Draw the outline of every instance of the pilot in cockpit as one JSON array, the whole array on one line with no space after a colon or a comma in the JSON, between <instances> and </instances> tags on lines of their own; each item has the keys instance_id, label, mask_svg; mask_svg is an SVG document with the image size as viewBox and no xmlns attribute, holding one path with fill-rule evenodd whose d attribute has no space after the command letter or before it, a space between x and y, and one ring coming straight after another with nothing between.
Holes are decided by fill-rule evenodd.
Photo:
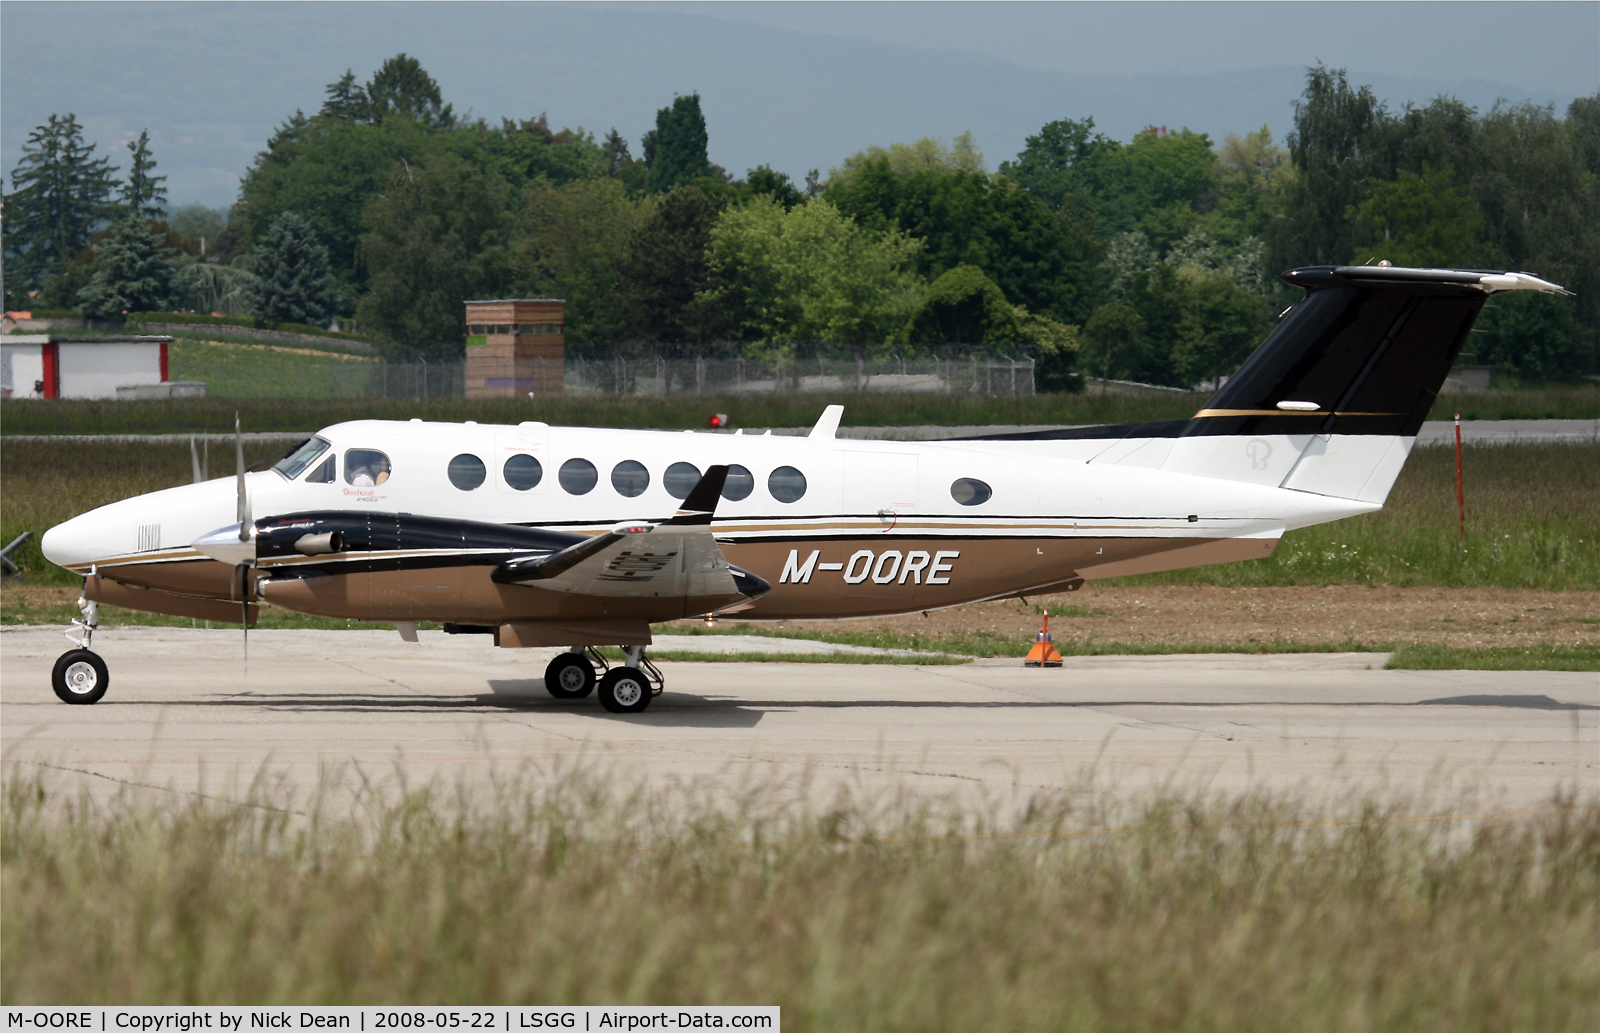
<instances>
[{"instance_id":1,"label":"pilot in cockpit","mask_svg":"<svg viewBox=\"0 0 1600 1033\"><path fill-rule=\"evenodd\" d=\"M390 476L390 463L388 457L380 451L361 449L349 449L346 454L346 482L357 487L372 487L384 484Z\"/></svg>"}]
</instances>

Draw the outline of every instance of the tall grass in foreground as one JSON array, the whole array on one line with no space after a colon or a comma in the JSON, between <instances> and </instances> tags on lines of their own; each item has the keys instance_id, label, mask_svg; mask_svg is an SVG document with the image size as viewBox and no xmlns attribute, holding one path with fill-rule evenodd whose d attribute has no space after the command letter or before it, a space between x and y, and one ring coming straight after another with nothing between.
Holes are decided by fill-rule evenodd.
<instances>
[{"instance_id":1,"label":"tall grass in foreground","mask_svg":"<svg viewBox=\"0 0 1600 1033\"><path fill-rule=\"evenodd\" d=\"M809 805L804 788L756 782L728 797L580 777L514 778L479 793L432 788L335 807L324 796L285 810L266 793L241 804L172 796L92 802L15 773L5 789L0 843L0 995L6 1004L55 1003L777 1003L787 1030L1593 1030L1600 1021L1600 804L1559 798L1535 814L1479 821L1414 821L1403 806L1355 801L1330 814L1286 796L1116 798L1095 792L1044 794L1019 807L985 810L893 792L860 792Z\"/></svg>"}]
</instances>

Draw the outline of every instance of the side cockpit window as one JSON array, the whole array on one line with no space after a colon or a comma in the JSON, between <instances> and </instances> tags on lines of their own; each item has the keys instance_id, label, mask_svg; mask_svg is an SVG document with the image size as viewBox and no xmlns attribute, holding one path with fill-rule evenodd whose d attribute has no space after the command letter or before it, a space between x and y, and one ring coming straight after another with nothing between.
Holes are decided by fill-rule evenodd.
<instances>
[{"instance_id":1,"label":"side cockpit window","mask_svg":"<svg viewBox=\"0 0 1600 1033\"><path fill-rule=\"evenodd\" d=\"M390 461L386 454L376 450L351 448L345 452L344 476L345 482L355 487L371 487L384 484L389 478L391 471Z\"/></svg>"},{"instance_id":2,"label":"side cockpit window","mask_svg":"<svg viewBox=\"0 0 1600 1033\"><path fill-rule=\"evenodd\" d=\"M336 476L336 455L330 455L305 478L305 483L334 483Z\"/></svg>"},{"instance_id":3,"label":"side cockpit window","mask_svg":"<svg viewBox=\"0 0 1600 1033\"><path fill-rule=\"evenodd\" d=\"M293 480L331 446L328 441L319 437L312 437L298 446L275 464L272 468L287 479Z\"/></svg>"}]
</instances>

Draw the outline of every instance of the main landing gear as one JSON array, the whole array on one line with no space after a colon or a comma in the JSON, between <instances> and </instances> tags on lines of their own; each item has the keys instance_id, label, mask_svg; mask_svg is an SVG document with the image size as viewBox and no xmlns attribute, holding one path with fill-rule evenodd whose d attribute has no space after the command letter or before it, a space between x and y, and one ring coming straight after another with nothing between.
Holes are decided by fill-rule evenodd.
<instances>
[{"instance_id":1,"label":"main landing gear","mask_svg":"<svg viewBox=\"0 0 1600 1033\"><path fill-rule=\"evenodd\" d=\"M107 666L102 658L88 648L98 624L97 603L81 596L78 603L84 616L71 622L81 630L80 637L74 640L70 631L65 636L79 647L62 654L55 663L52 674L52 688L59 699L68 704L92 704L98 702L108 690L110 682Z\"/></svg>"},{"instance_id":2,"label":"main landing gear","mask_svg":"<svg viewBox=\"0 0 1600 1033\"><path fill-rule=\"evenodd\" d=\"M653 699L663 691L664 675L645 655L643 646L623 646L626 658L624 666L612 667L593 646L575 646L551 660L545 672L545 684L551 695L561 699L584 698L598 687L600 704L608 711L614 713L638 713L644 711Z\"/></svg>"}]
</instances>

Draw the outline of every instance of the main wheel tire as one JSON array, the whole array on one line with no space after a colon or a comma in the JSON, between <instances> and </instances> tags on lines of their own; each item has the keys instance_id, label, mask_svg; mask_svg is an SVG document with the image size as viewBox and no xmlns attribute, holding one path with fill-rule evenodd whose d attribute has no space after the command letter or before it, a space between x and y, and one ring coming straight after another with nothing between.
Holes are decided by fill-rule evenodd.
<instances>
[{"instance_id":1,"label":"main wheel tire","mask_svg":"<svg viewBox=\"0 0 1600 1033\"><path fill-rule=\"evenodd\" d=\"M614 667L599 680L599 698L602 705L607 711L614 713L640 713L648 707L652 698L652 688L644 674L637 669L629 667Z\"/></svg>"},{"instance_id":2,"label":"main wheel tire","mask_svg":"<svg viewBox=\"0 0 1600 1033\"><path fill-rule=\"evenodd\" d=\"M52 686L55 693L63 702L76 705L96 703L104 696L109 687L109 674L105 661L94 652L84 649L75 649L62 654L55 663L52 675Z\"/></svg>"},{"instance_id":3,"label":"main wheel tire","mask_svg":"<svg viewBox=\"0 0 1600 1033\"><path fill-rule=\"evenodd\" d=\"M595 689L596 676L593 666L585 656L567 652L556 656L547 667L545 674L545 684L551 695L561 699L573 699L585 697Z\"/></svg>"}]
</instances>

